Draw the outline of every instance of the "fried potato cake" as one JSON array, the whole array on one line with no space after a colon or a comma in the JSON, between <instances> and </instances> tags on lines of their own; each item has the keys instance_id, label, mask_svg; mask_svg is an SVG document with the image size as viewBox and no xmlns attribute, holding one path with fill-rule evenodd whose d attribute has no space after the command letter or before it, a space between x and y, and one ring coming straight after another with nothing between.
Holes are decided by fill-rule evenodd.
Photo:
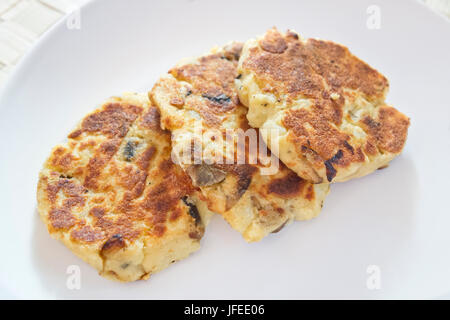
<instances>
[{"instance_id":1,"label":"fried potato cake","mask_svg":"<svg viewBox=\"0 0 450 320\"><path fill-rule=\"evenodd\" d=\"M317 216L322 209L325 198L329 192L329 184L313 184L301 178L294 172L280 162L279 170L273 175L261 174L261 165L254 165L255 170L249 179L248 187L236 203L227 211L219 212L230 225L234 229L241 233L245 240L249 242L259 241L270 233L275 233L279 231L294 220L308 220ZM226 192L227 187L226 182L217 189L204 190L207 195L218 191ZM206 199L209 207L214 208L214 199L210 200Z\"/></svg>"},{"instance_id":2,"label":"fried potato cake","mask_svg":"<svg viewBox=\"0 0 450 320\"><path fill-rule=\"evenodd\" d=\"M328 184L313 185L300 178L282 164L270 175L263 171L272 165L263 160L258 151L253 164L247 158L255 155L249 153L248 140L243 144L239 144L239 132L248 133L247 109L240 104L234 85L234 81L237 75L237 64L242 48L241 43L232 43L223 47L213 49L209 54L196 58L184 60L157 81L149 95L153 103L161 112L161 127L172 132L173 160L180 164L191 177L194 184L202 190L203 195L202 200L206 202L209 209L222 215L229 224L243 235L244 239L250 242L258 241L271 232L275 232L294 219L305 220L316 216L320 211L325 197L329 190ZM184 160L197 160L191 153L186 159L181 153L184 149L202 153L198 163ZM238 162L238 151L243 148L247 149L244 163ZM259 133L253 129L254 136L258 139ZM266 154L265 160L271 159L270 154ZM208 135L209 131L215 134Z\"/></svg>"},{"instance_id":3,"label":"fried potato cake","mask_svg":"<svg viewBox=\"0 0 450 320\"><path fill-rule=\"evenodd\" d=\"M130 281L147 278L152 274L187 256L198 248L210 213L202 203L198 203L197 192L188 175L172 163L170 156L171 150L170 133L160 129L160 117L157 109L150 105L147 94L129 94L107 100L101 107L85 117L73 132L69 134L67 142L54 147L40 174L37 193L38 211L51 236L61 241L78 256L98 270L100 275L113 280Z\"/></svg>"},{"instance_id":4,"label":"fried potato cake","mask_svg":"<svg viewBox=\"0 0 450 320\"><path fill-rule=\"evenodd\" d=\"M274 152L286 165L300 176L315 183L328 182L339 182L366 175L379 168L383 168L396 156L401 152L406 140L410 119L384 102L388 89L388 81L384 76L356 57L344 46L328 41L303 38L291 30L283 34L274 27L263 36L246 42L238 66L238 78L235 82L241 102L249 108L247 117L251 126L279 131L276 137L264 140L272 150L275 144L279 152Z\"/></svg>"}]
</instances>

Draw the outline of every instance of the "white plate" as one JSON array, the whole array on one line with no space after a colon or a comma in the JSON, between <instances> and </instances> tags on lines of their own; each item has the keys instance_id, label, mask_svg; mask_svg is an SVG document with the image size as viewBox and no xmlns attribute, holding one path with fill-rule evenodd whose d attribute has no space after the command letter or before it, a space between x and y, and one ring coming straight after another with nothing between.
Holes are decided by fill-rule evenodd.
<instances>
[{"instance_id":1,"label":"white plate","mask_svg":"<svg viewBox=\"0 0 450 320\"><path fill-rule=\"evenodd\" d=\"M0 189L1 231L0 292L2 297L35 298L375 298L428 298L448 296L450 289L450 233L449 190L450 130L449 83L450 24L445 20L414 1L377 1L380 12L380 29L368 29L376 24L374 12L367 8L373 1L211 1L207 0L153 1L100 0L89 3L81 9L81 29L68 29L65 20L50 30L24 59L0 96ZM350 182L334 185L321 215L312 221L295 223L258 243L248 244L218 216L211 223L202 242L202 248L190 257L153 276L150 280L127 284L111 282L98 276L94 270L49 236L36 211L35 191L38 173L52 146L61 141L80 118L106 97L126 91L148 89L157 78L181 58L202 53L214 45L259 35L274 24L281 29L292 28L306 36L329 39L345 44L357 55L378 69L390 79L391 88L388 101L411 117L412 123L404 153L393 162L389 168ZM81 269L81 290L70 290L66 285L69 265L78 265ZM381 287L376 290L366 284L380 271Z\"/></svg>"}]
</instances>

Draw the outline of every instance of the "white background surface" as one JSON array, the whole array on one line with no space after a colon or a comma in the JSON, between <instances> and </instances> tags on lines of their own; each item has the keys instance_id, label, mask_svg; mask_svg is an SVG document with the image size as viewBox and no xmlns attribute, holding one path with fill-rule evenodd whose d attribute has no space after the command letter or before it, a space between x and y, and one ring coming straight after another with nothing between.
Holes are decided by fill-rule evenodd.
<instances>
[{"instance_id":1,"label":"white background surface","mask_svg":"<svg viewBox=\"0 0 450 320\"><path fill-rule=\"evenodd\" d=\"M196 1L98 0L81 9L81 30L69 30L63 22L50 30L24 59L0 95L0 197L1 219L0 298L206 298L436 298L450 293L450 215L449 204L450 116L449 81L450 24L414 1L377 1L381 14L381 29L367 29L367 8L373 1ZM150 280L127 284L111 282L98 276L94 270L49 236L36 211L35 190L39 171L52 146L61 141L82 116L105 98L124 91L149 89L155 80L181 58L206 52L211 46L234 40L243 40L262 33L273 25L281 29L293 28L305 36L329 39L345 44L357 55L386 75L392 86L387 100L410 117L412 124L404 153L391 163L390 167L363 178L333 186L322 213L317 219L307 222L298 222L256 244L248 244L218 216L213 219L202 241L202 248L190 257L153 276ZM82 278L80 290L69 290L66 285L68 265L80 265ZM381 290L368 290L366 267L377 264L381 269Z\"/></svg>"},{"instance_id":2,"label":"white background surface","mask_svg":"<svg viewBox=\"0 0 450 320\"><path fill-rule=\"evenodd\" d=\"M19 62L24 53L28 51L36 40L51 26L66 14L71 12L77 7L86 2L86 0L0 0L0 87L5 83L10 73L14 70L14 66Z\"/></svg>"}]
</instances>

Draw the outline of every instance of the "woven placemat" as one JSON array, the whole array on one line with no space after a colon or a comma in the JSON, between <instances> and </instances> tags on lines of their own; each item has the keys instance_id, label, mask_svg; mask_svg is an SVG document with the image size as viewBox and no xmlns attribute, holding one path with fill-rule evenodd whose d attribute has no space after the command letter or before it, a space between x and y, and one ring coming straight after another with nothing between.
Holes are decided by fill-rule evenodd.
<instances>
[{"instance_id":1,"label":"woven placemat","mask_svg":"<svg viewBox=\"0 0 450 320\"><path fill-rule=\"evenodd\" d=\"M24 54L41 35L50 27L65 15L77 9L85 0L0 0L0 85L4 83L14 67L19 61Z\"/></svg>"},{"instance_id":2,"label":"woven placemat","mask_svg":"<svg viewBox=\"0 0 450 320\"><path fill-rule=\"evenodd\" d=\"M4 83L11 72L13 68L24 54L39 37L51 26L65 15L77 9L80 5L89 0L0 0L0 86ZM420 0L424 3L439 13L450 18L450 0Z\"/></svg>"}]
</instances>

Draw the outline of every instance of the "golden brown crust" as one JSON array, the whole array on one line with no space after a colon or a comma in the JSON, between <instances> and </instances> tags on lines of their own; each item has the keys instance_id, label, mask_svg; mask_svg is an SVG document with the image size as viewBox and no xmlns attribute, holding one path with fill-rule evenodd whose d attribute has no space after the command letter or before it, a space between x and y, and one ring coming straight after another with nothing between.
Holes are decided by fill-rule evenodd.
<instances>
[{"instance_id":1,"label":"golden brown crust","mask_svg":"<svg viewBox=\"0 0 450 320\"><path fill-rule=\"evenodd\" d=\"M170 154L170 133L159 128L159 113L155 107L146 105L136 107L118 97L84 118L75 134L71 134L67 143L55 148L44 166L40 176L38 191L39 210L43 219L47 224L50 233L60 235L79 250L83 251L86 245L104 260L104 270L112 257L140 245L144 240L158 243L166 238L185 236L185 238L199 240L203 234L204 228L203 221L191 217L192 205L188 206L182 199L194 197L197 192L186 173L171 162ZM119 269L110 274L121 280L126 280ZM179 231L169 231L178 225Z\"/></svg>"},{"instance_id":2,"label":"golden brown crust","mask_svg":"<svg viewBox=\"0 0 450 320\"><path fill-rule=\"evenodd\" d=\"M361 121L362 125L372 138L374 139L377 146L384 151L395 153L401 152L407 137L407 130L410 123L409 118L390 106L381 106L378 113L378 117L374 119L368 116L364 117Z\"/></svg>"},{"instance_id":3,"label":"golden brown crust","mask_svg":"<svg viewBox=\"0 0 450 320\"><path fill-rule=\"evenodd\" d=\"M190 61L173 68L169 71L170 77L161 78L156 84L149 95L151 99L162 111L163 117L161 121L162 126L172 131L185 127L186 131L194 131L199 125L204 129L211 128L223 130L223 137L227 136L223 125L224 121L231 121L230 129L236 129L243 126L248 126L245 116L245 109L240 103L234 85L234 80L237 75L237 64L242 48L242 43L235 42L218 49L212 53ZM193 178L197 186L204 187L224 181L225 177L229 177L226 183L231 183L234 187L227 192L226 199L220 207L224 210L234 205L242 195L250 183L252 174L256 171L253 166L246 164L216 164L212 166L201 164L189 166L186 170ZM195 111L202 123L188 123L187 117L176 115L174 111L167 112L169 105L184 111ZM192 142L189 148L193 149ZM215 183L210 183L212 178Z\"/></svg>"},{"instance_id":4,"label":"golden brown crust","mask_svg":"<svg viewBox=\"0 0 450 320\"><path fill-rule=\"evenodd\" d=\"M102 111L94 113L85 118L81 124L81 128L73 132L69 136L69 138L75 139L83 133L87 132L91 133L96 132L103 134L109 137L113 137L116 136L121 138L124 137L127 132L129 127L136 119L142 111L142 108L131 105L116 103L107 104Z\"/></svg>"},{"instance_id":5,"label":"golden brown crust","mask_svg":"<svg viewBox=\"0 0 450 320\"><path fill-rule=\"evenodd\" d=\"M388 89L388 81L384 76L356 57L344 46L328 41L313 39L302 39L295 32L289 31L283 35L275 28L268 31L258 42L252 43L244 54L244 58L240 63L240 72L253 75L259 92L263 94L274 95L277 101L274 105L284 110L279 124L288 130L287 142L295 147L295 151L300 159L288 159L283 154L282 159L287 163L300 161L310 164L315 176L301 170L296 173L301 175L305 173L313 182L320 182L324 178L330 182L335 178L340 182L346 179L345 174L340 175L341 169L349 169L348 174L358 166L364 166L367 161L367 156L374 157L382 150L397 154L401 151L405 143L409 122L408 118L393 108L385 106L383 102ZM362 129L367 137L355 136L353 133ZM308 101L309 105L297 106L300 101ZM354 115L352 108L363 108L362 114L358 109Z\"/></svg>"},{"instance_id":6,"label":"golden brown crust","mask_svg":"<svg viewBox=\"0 0 450 320\"><path fill-rule=\"evenodd\" d=\"M143 128L149 129L160 134L164 133L160 126L160 114L157 108L155 107L151 107L153 108L149 108L143 116L140 123ZM165 134L170 134L166 130Z\"/></svg>"},{"instance_id":7,"label":"golden brown crust","mask_svg":"<svg viewBox=\"0 0 450 320\"><path fill-rule=\"evenodd\" d=\"M81 171L86 172L84 180L80 176L80 185L71 176L67 178L60 170L50 173L59 176L54 181L47 184L47 193L49 204L53 208L48 215L54 230L67 230L75 225L82 226L87 222L82 219L77 220L71 213L72 208L78 206L83 207L86 203L87 197L86 193L98 191L110 192L113 196L117 187L105 182L105 174L114 177L114 182L123 189L123 199L113 199L118 203L111 207L94 207L92 211L96 219L93 225L104 234L100 239L111 237L115 234L121 234L123 238L131 240L138 236L140 231L135 231L132 226L140 220L148 224L149 231L156 225L155 235L163 237L165 228L161 225L167 220L167 213L178 206L185 207L181 200L184 196L192 194L195 190L188 176L180 169L173 164L168 156L167 150L161 150L161 145L150 145L134 160L133 164L112 159L116 155L123 140L118 138L111 138L100 144L93 156ZM100 126L92 126L107 136L116 137L112 132L117 132L124 137L128 131L123 125L118 126L110 123L105 124L108 128L104 129ZM82 122L82 126L86 127L86 122L92 123L92 119L111 120L111 105L105 105L106 113L102 110L89 116ZM159 173L160 177L149 177L148 169L157 150L166 153L166 158L152 165L158 166L153 174ZM143 124L149 128L154 128L156 124L148 122L151 117L153 122L159 118L154 116L156 108L150 107L137 125ZM92 243L92 230L83 227L72 233L72 238L82 241L86 239ZM58 146L50 158L50 164L59 164L58 158L64 148ZM157 135L159 139L164 139L163 148L169 146L170 135L166 132L159 131ZM114 221L104 216L104 212L113 212L120 214L120 218ZM114 113L122 115L113 119L123 118L123 112L116 113L117 110L123 110L119 104L114 104ZM62 205L58 205L58 192L62 192L65 198ZM133 201L144 194L141 201ZM152 178L158 181L150 185ZM129 128L133 123L128 123ZM176 220L174 215L171 220ZM139 110L133 106L133 110Z\"/></svg>"},{"instance_id":8,"label":"golden brown crust","mask_svg":"<svg viewBox=\"0 0 450 320\"><path fill-rule=\"evenodd\" d=\"M264 51L276 54L280 54L284 52L288 47L287 43L275 29L273 29L268 31L264 37L264 38L259 41L261 47Z\"/></svg>"},{"instance_id":9,"label":"golden brown crust","mask_svg":"<svg viewBox=\"0 0 450 320\"><path fill-rule=\"evenodd\" d=\"M291 170L280 164L280 170L273 176L262 174L264 167L257 156L258 163L249 165L249 140L245 138L245 143L236 143L239 139L239 130L251 129L246 118L246 109L240 104L234 84L235 79L239 77L237 70L237 61L241 53L242 45L237 43L214 50L211 54L195 59L171 69L169 76L163 77L156 83L150 94L152 100L162 112L161 125L172 132L173 145L179 144L189 150L194 149L190 140L184 138L200 127L206 130L210 128L217 130L226 141L233 141L234 146L245 152L246 164L236 164L237 154L227 155L226 160L232 159L235 164L221 164L215 163L187 164L185 169L203 192L202 200L206 202L210 210L222 214L225 219L249 241L258 241L271 232L278 230L288 222L294 219L310 219L319 213L321 203L328 191L328 186L314 186L300 178ZM215 151L220 152L222 145L203 143L203 147L213 145ZM259 131L254 129L255 139L259 138ZM199 116L192 116L191 110L195 111ZM321 193L316 198L316 189Z\"/></svg>"},{"instance_id":10,"label":"golden brown crust","mask_svg":"<svg viewBox=\"0 0 450 320\"><path fill-rule=\"evenodd\" d=\"M268 192L269 194L273 193L277 196L284 198L291 198L300 195L304 187L310 185L306 181L293 172L289 170L288 174L281 178L275 179L269 183L268 188ZM309 200L313 200L313 195L310 195L309 196ZM315 192L312 190L312 194Z\"/></svg>"},{"instance_id":11,"label":"golden brown crust","mask_svg":"<svg viewBox=\"0 0 450 320\"><path fill-rule=\"evenodd\" d=\"M329 41L310 39L302 41L291 32L283 35L275 29L271 29L260 41L260 47L254 47L250 49L250 53L243 64L244 68L249 69L272 85L272 89L284 93L288 93L290 97L294 99L300 96L321 100L329 97L331 92L339 93L345 88L360 90L370 100L384 98L388 85L387 79L364 62L352 55L346 47Z\"/></svg>"},{"instance_id":12,"label":"golden brown crust","mask_svg":"<svg viewBox=\"0 0 450 320\"><path fill-rule=\"evenodd\" d=\"M325 165L327 179L330 183L336 175L336 171L335 166L346 167L352 163L365 162L365 157L360 147L354 148L351 144L351 137L337 129L329 119L321 113L320 107L313 106L311 110L300 109L289 111L286 117L282 120L285 127L292 130L292 135L291 139L296 146L301 146L302 153L309 154L310 158L315 162L322 163ZM313 130L308 129L312 126Z\"/></svg>"},{"instance_id":13,"label":"golden brown crust","mask_svg":"<svg viewBox=\"0 0 450 320\"><path fill-rule=\"evenodd\" d=\"M97 228L93 228L88 225L84 225L86 226L80 226L79 228L75 228L72 230L70 235L72 239L77 240L81 242L88 243L94 243L100 240L103 240L105 236L103 232L99 229Z\"/></svg>"},{"instance_id":14,"label":"golden brown crust","mask_svg":"<svg viewBox=\"0 0 450 320\"><path fill-rule=\"evenodd\" d=\"M155 87L161 86L164 87L165 92L171 105L188 110L192 110L199 113L207 127L219 127L223 120L223 117L231 113L240 104L237 95L234 89L234 80L237 75L236 70L237 63L242 46L242 43L232 43L219 52L201 57L193 63L185 64L171 69L169 72L178 82L167 81L159 81ZM165 128L172 129L177 127L179 123L173 123L167 118Z\"/></svg>"},{"instance_id":15,"label":"golden brown crust","mask_svg":"<svg viewBox=\"0 0 450 320\"><path fill-rule=\"evenodd\" d=\"M238 60L226 58L229 57L234 57L234 54L226 51L223 53L217 53L200 57L196 63L183 65L172 69L169 72L179 81L184 81L191 84L190 93L185 99L189 100L192 94L203 98L207 108L214 114L220 114L231 110L239 104L237 94L234 89L234 80L237 75L236 67ZM183 103L178 104L182 106L184 101L184 97L176 97L178 101L183 101Z\"/></svg>"}]
</instances>

